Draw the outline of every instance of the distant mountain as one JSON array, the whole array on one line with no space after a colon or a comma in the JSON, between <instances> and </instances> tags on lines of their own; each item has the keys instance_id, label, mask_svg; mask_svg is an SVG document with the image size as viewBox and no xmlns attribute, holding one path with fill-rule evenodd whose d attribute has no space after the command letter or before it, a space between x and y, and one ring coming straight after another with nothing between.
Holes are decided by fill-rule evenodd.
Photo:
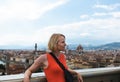
<instances>
[{"instance_id":1,"label":"distant mountain","mask_svg":"<svg viewBox=\"0 0 120 82\"><path fill-rule=\"evenodd\" d=\"M91 45L85 45L81 44L81 46L82 46L84 50L114 50L119 49L120 51L120 42L112 42L114 43L110 43L102 45L97 46ZM34 49L34 45L28 46L12 45L7 45L9 46L0 46L0 49ZM76 48L77 48L79 44L68 44L67 48L72 50L76 50ZM44 45L38 45L38 51L40 49L41 50L45 50L48 48Z\"/></svg>"},{"instance_id":2,"label":"distant mountain","mask_svg":"<svg viewBox=\"0 0 120 82\"><path fill-rule=\"evenodd\" d=\"M102 45L97 46L89 45L82 45L85 51L86 50L113 50L120 49L120 42L112 42L114 43L110 43ZM74 50L76 49L79 44L72 44L68 45L69 47L67 48Z\"/></svg>"},{"instance_id":3,"label":"distant mountain","mask_svg":"<svg viewBox=\"0 0 120 82\"><path fill-rule=\"evenodd\" d=\"M110 43L103 45L95 47L93 48L96 49L99 50L97 49L102 50L113 50L120 49L120 42L112 42L114 43Z\"/></svg>"}]
</instances>

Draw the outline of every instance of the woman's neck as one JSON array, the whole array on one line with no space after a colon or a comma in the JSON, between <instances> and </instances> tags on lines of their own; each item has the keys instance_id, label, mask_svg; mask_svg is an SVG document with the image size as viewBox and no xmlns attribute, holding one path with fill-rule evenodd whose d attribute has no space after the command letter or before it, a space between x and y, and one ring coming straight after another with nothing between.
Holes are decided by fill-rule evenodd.
<instances>
[{"instance_id":1,"label":"woman's neck","mask_svg":"<svg viewBox=\"0 0 120 82\"><path fill-rule=\"evenodd\" d=\"M56 57L59 57L60 53L61 52L53 52Z\"/></svg>"}]
</instances>

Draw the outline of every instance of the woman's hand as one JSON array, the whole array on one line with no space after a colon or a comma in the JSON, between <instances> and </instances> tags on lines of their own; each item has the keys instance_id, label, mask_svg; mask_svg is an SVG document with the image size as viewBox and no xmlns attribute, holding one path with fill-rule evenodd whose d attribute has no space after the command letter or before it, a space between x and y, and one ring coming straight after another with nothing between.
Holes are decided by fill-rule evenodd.
<instances>
[{"instance_id":1,"label":"woman's hand","mask_svg":"<svg viewBox=\"0 0 120 82\"><path fill-rule=\"evenodd\" d=\"M77 75L78 81L79 82L83 82L83 79L81 75L75 71L69 68L68 67L68 71L70 71L74 76L74 74Z\"/></svg>"},{"instance_id":2,"label":"woman's hand","mask_svg":"<svg viewBox=\"0 0 120 82\"><path fill-rule=\"evenodd\" d=\"M78 73L77 74L78 80L79 82L83 82L83 80L82 76Z\"/></svg>"}]
</instances>

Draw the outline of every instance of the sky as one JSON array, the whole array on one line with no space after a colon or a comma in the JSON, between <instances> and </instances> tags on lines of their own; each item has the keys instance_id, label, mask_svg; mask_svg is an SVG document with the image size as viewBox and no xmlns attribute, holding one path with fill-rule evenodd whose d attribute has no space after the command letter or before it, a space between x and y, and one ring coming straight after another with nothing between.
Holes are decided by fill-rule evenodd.
<instances>
[{"instance_id":1,"label":"sky","mask_svg":"<svg viewBox=\"0 0 120 82\"><path fill-rule=\"evenodd\" d=\"M44 44L46 46L50 37L53 33L61 33L65 35L66 37L66 43L68 44L72 44L93 45L97 45L109 43L114 42L120 42L120 0L0 0L0 36L1 34L0 41L0 46L15 45L28 46L33 45L36 43L40 45Z\"/></svg>"}]
</instances>

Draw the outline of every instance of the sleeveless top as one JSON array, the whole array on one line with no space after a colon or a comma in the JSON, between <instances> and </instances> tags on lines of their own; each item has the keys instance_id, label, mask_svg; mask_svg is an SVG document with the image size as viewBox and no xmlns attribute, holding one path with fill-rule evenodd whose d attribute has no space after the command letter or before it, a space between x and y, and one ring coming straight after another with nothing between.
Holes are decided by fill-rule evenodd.
<instances>
[{"instance_id":1,"label":"sleeveless top","mask_svg":"<svg viewBox=\"0 0 120 82\"><path fill-rule=\"evenodd\" d=\"M55 59L49 54L45 54L47 55L48 65L48 67L44 69L44 72L47 79L47 82L65 82L64 73L62 69L57 63ZM64 56L64 54L60 54L59 57L59 61L66 67L64 68L68 68L66 64L65 54Z\"/></svg>"}]
</instances>

